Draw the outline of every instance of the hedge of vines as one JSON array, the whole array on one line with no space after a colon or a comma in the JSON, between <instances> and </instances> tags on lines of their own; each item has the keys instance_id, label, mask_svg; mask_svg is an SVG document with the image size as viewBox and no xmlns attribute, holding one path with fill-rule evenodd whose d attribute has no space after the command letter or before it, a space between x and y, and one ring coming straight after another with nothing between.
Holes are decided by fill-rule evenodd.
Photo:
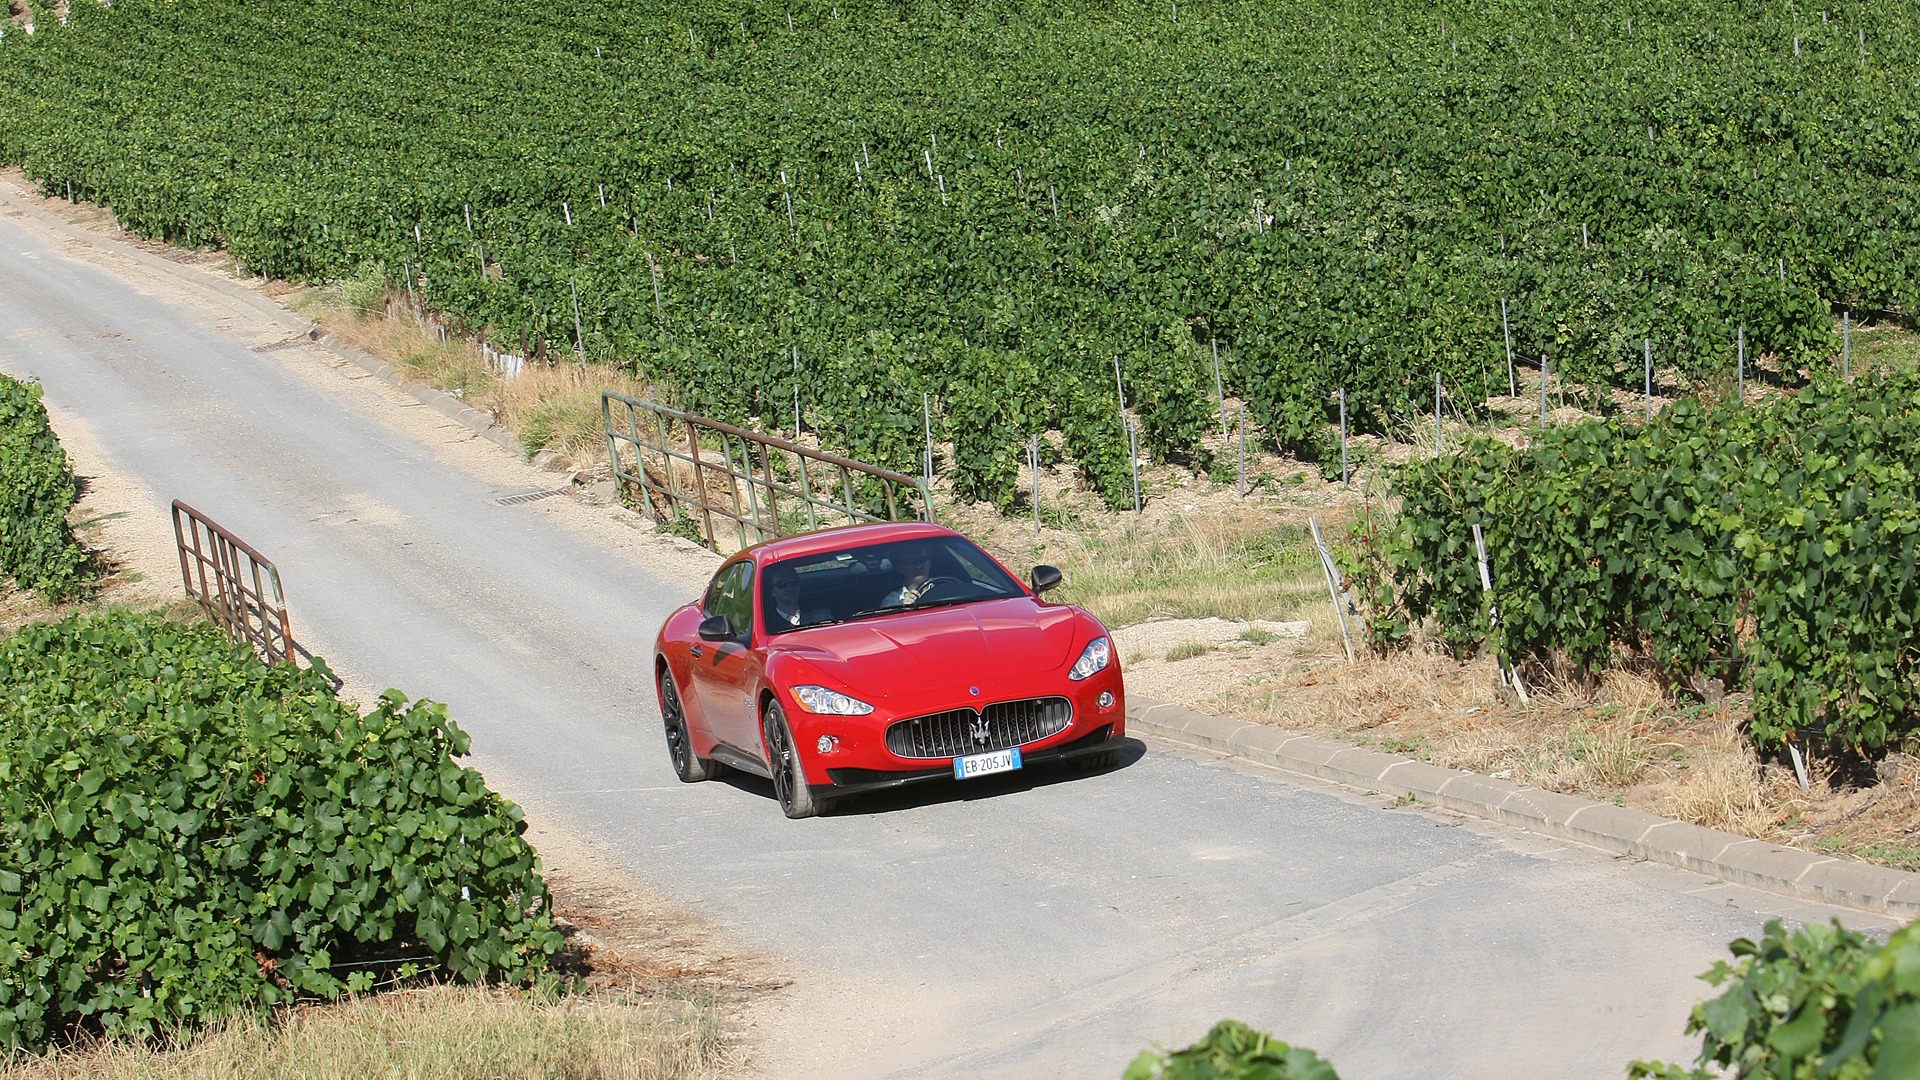
<instances>
[{"instance_id":1,"label":"hedge of vines","mask_svg":"<svg viewBox=\"0 0 1920 1080\"><path fill-rule=\"evenodd\" d=\"M423 968L464 980L533 978L561 946L519 809L488 790L478 773L455 762L469 743L440 705L390 691L366 714L334 695L324 670L265 665L215 627L117 611L28 626L0 642L0 1047L42 1047L72 1031L150 1034L296 999L329 998Z\"/></svg>"},{"instance_id":2,"label":"hedge of vines","mask_svg":"<svg viewBox=\"0 0 1920 1080\"><path fill-rule=\"evenodd\" d=\"M1400 512L1390 523L1362 522L1355 580L1373 594L1375 643L1389 646L1425 620L1459 650L1488 646L1521 665L1553 662L1590 669L1627 660L1647 663L1680 684L1708 677L1753 691L1752 734L1761 744L1776 744L1795 731L1821 734L1844 746L1873 750L1920 730L1920 501L1920 378L1907 373L1854 384L1823 380L1764 406L1674 404L1646 425L1600 420L1549 430L1524 449L1480 440L1459 454L1410 463L1395 476ZM1493 589L1483 592L1470 528L1478 523L1486 538Z\"/></svg>"},{"instance_id":3,"label":"hedge of vines","mask_svg":"<svg viewBox=\"0 0 1920 1080\"><path fill-rule=\"evenodd\" d=\"M65 453L50 426L38 383L22 382L0 372L0 574L48 601L68 600L86 589L88 558L76 541L66 518L77 497L76 481Z\"/></svg>"},{"instance_id":4,"label":"hedge of vines","mask_svg":"<svg viewBox=\"0 0 1920 1080\"><path fill-rule=\"evenodd\" d=\"M701 412L782 427L798 385L809 423L855 456L914 471L923 393L933 396L961 494L1006 498L1026 434L1056 428L1067 456L1115 503L1130 497L1113 361L1150 451L1195 458L1212 415L1212 348L1256 425L1308 455L1325 443L1335 387L1345 387L1357 427L1379 429L1426 407L1437 371L1460 407L1506 389L1500 300L1523 358L1549 354L1557 374L1590 386L1637 379L1643 338L1663 369L1694 377L1731 370L1739 326L1752 352L1811 367L1830 351L1833 309L1914 311L1920 259L1920 39L1908 6L1888 0L1751 5L1725 0L1198 1L980 0L799 0L785 7L707 0L668 5L592 0L544 7L464 0L269 6L223 0L124 0L73 5L70 24L0 38L0 158L22 163L47 192L108 203L132 230L187 243L221 243L261 274L330 279L370 264L498 343L571 353L577 304L585 351L630 364Z\"/></svg>"}]
</instances>

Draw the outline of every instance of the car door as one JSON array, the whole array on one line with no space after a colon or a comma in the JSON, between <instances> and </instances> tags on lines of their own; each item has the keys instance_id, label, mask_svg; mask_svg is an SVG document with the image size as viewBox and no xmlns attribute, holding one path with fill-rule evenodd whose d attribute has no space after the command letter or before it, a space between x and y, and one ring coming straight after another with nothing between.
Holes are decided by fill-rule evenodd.
<instances>
[{"instance_id":1,"label":"car door","mask_svg":"<svg viewBox=\"0 0 1920 1080\"><path fill-rule=\"evenodd\" d=\"M742 560L716 577L702 603L702 616L726 615L736 632L734 639L723 641L696 640L692 649L692 688L710 733L720 742L756 756L761 756L756 711L751 700L751 682L754 665L750 649L753 570L752 562Z\"/></svg>"}]
</instances>

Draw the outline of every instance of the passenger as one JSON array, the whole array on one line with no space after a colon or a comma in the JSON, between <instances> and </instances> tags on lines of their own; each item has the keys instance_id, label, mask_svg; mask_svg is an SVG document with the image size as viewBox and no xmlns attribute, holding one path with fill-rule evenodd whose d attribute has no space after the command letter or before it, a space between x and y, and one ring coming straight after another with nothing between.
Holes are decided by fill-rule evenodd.
<instances>
[{"instance_id":1,"label":"passenger","mask_svg":"<svg viewBox=\"0 0 1920 1080\"><path fill-rule=\"evenodd\" d=\"M764 607L766 625L775 631L830 621L832 617L827 609L820 607L801 609L798 575L790 568L777 565L767 571L767 595Z\"/></svg>"}]
</instances>

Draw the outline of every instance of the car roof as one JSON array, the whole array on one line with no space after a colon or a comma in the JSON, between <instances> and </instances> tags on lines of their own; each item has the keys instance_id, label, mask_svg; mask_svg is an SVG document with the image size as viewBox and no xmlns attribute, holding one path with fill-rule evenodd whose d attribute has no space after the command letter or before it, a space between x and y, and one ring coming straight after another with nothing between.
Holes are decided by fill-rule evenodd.
<instances>
[{"instance_id":1,"label":"car roof","mask_svg":"<svg viewBox=\"0 0 1920 1080\"><path fill-rule=\"evenodd\" d=\"M892 522L847 526L800 534L765 542L743 552L763 566L775 562L883 542L918 538L960 535L951 529L930 523L916 522Z\"/></svg>"}]
</instances>

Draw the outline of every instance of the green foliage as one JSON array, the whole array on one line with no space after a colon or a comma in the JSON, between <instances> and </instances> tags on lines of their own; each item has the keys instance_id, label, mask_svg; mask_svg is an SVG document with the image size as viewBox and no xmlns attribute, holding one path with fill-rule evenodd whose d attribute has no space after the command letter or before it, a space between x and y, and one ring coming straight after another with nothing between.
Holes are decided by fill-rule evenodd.
<instances>
[{"instance_id":1,"label":"green foliage","mask_svg":"<svg viewBox=\"0 0 1920 1080\"><path fill-rule=\"evenodd\" d=\"M1723 1073L1706 1069L1712 1064L1743 1080L1906 1080L1920 1071L1920 924L1907 926L1879 947L1836 922L1830 927L1810 925L1788 934L1777 920L1768 922L1759 944L1740 938L1729 945L1737 963L1718 962L1701 978L1726 990L1720 997L1694 1006L1687 1033L1705 1032L1696 1070L1663 1063L1635 1062L1628 1075L1637 1080L1709 1080Z\"/></svg>"},{"instance_id":2,"label":"green foliage","mask_svg":"<svg viewBox=\"0 0 1920 1080\"><path fill-rule=\"evenodd\" d=\"M453 978L526 980L560 947L519 809L488 790L477 772L454 763L469 743L440 705L389 691L364 715L334 695L324 670L265 665L210 624L180 624L157 616L113 612L27 627L0 642L0 956L0 1045L41 1047L72 1026L142 1035L292 1000L367 989L424 956Z\"/></svg>"},{"instance_id":3,"label":"green foliage","mask_svg":"<svg viewBox=\"0 0 1920 1080\"><path fill-rule=\"evenodd\" d=\"M108 204L132 231L188 244L223 243L254 272L325 281L378 265L458 322L570 354L576 292L589 355L628 363L688 407L731 421L789 415L798 381L809 423L855 457L914 472L921 394L941 403L959 490L1007 505L1014 491L1011 448L1044 426L1063 432L1067 454L1109 503L1132 499L1112 379L1115 356L1154 458L1194 460L1212 394L1209 346L1218 343L1227 388L1281 445L1325 460L1335 389L1346 388L1354 431L1385 431L1430 407L1433 374L1467 407L1502 389L1500 300L1507 299L1515 349L1584 388L1637 380L1643 338L1663 368L1698 383L1731 371L1738 329L1782 371L1817 364L1832 353L1830 305L1920 311L1920 84L1910 77L1920 27L1902 5L1862 4L1833 11L1697 0L1650 9L1615 0L1552 4L1225 0L1168 14L1160 2L803 0L777 9L730 0L647 6L592 0L539 10L441 0L267 6L219 0L120 0L71 6L70 26L0 45L0 159L21 163L43 189Z\"/></svg>"},{"instance_id":4,"label":"green foliage","mask_svg":"<svg viewBox=\"0 0 1920 1080\"><path fill-rule=\"evenodd\" d=\"M66 518L77 496L77 486L65 453L49 425L38 383L24 383L0 372L0 573L50 602L69 599L85 590L88 558L75 541Z\"/></svg>"},{"instance_id":5,"label":"green foliage","mask_svg":"<svg viewBox=\"0 0 1920 1080\"><path fill-rule=\"evenodd\" d=\"M383 306L387 298L389 286L386 268L377 262L363 262L350 274L339 281L336 286L341 302L357 316L366 317L374 313Z\"/></svg>"},{"instance_id":6,"label":"green foliage","mask_svg":"<svg viewBox=\"0 0 1920 1080\"><path fill-rule=\"evenodd\" d=\"M1920 728L1920 659L1911 647L1920 600L1920 509L1911 497L1920 467L1920 379L1904 374L1852 386L1822 381L1765 407L1676 405L1643 427L1616 421L1583 423L1545 432L1524 450L1481 439L1456 455L1412 463L1395 476L1401 515L1389 526L1367 521L1352 575L1374 600L1376 646L1402 639L1411 624L1430 619L1444 640L1463 651L1488 642L1513 661L1559 661L1589 669L1635 654L1676 680L1707 675L1753 690L1752 734L1763 744L1776 744L1794 731L1818 733L1848 747L1878 748ZM1498 620L1494 621L1478 576L1470 531L1476 523L1485 530Z\"/></svg>"},{"instance_id":7,"label":"green foliage","mask_svg":"<svg viewBox=\"0 0 1920 1080\"><path fill-rule=\"evenodd\" d=\"M1189 1047L1165 1054L1149 1050L1142 1053L1125 1069L1123 1080L1338 1080L1334 1069L1310 1050L1292 1047L1236 1020L1221 1020L1202 1039Z\"/></svg>"}]
</instances>

